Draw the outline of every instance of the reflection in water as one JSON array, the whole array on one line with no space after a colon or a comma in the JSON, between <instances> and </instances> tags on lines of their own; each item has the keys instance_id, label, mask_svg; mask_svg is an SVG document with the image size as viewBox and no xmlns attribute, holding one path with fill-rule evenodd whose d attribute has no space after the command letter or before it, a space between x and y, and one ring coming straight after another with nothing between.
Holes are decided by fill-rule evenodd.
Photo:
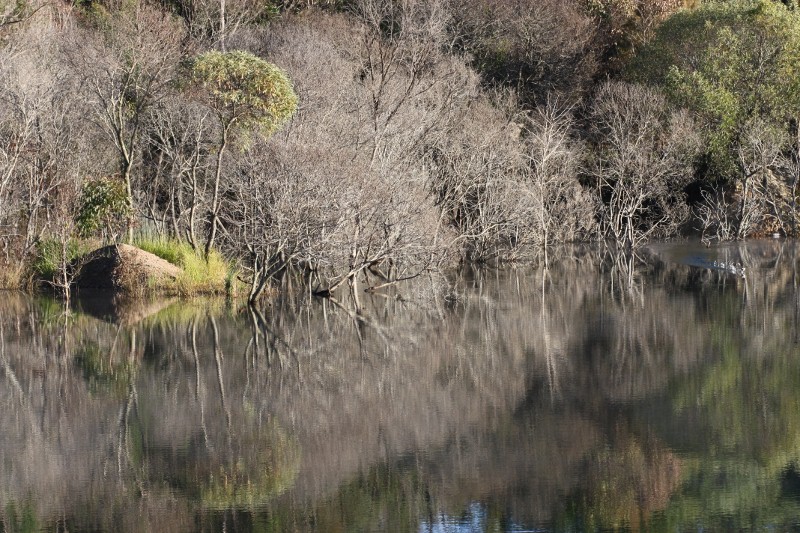
<instances>
[{"instance_id":1,"label":"reflection in water","mask_svg":"<svg viewBox=\"0 0 800 533\"><path fill-rule=\"evenodd\" d=\"M797 254L791 243L767 242L706 250L687 245L655 246L646 259L620 260L586 252L571 254L548 271L487 271L463 274L450 293L434 283L413 298L392 294L360 299L360 313L349 302L301 297L277 301L267 310L232 309L220 301L102 306L84 300L69 314L51 301L10 294L0 302L0 517L3 531L475 531L718 530L796 527L800 521L800 374ZM717 260L744 264L747 277L704 266Z\"/></svg>"}]
</instances>

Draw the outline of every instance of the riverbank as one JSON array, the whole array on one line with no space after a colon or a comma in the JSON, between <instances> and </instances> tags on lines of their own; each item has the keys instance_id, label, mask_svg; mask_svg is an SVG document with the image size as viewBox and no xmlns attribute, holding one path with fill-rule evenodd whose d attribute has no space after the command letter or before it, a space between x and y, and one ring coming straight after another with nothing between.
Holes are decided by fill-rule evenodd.
<instances>
[{"instance_id":1,"label":"riverbank","mask_svg":"<svg viewBox=\"0 0 800 533\"><path fill-rule=\"evenodd\" d=\"M131 297L160 296L233 295L239 293L235 265L213 250L205 257L186 243L164 240L139 240L132 244L99 245L91 241L48 242L40 244L28 264L19 264L16 269L7 269L8 274L1 280L5 289L24 289L30 292L54 292L68 297L73 291L107 291L111 293L123 293Z\"/></svg>"}]
</instances>

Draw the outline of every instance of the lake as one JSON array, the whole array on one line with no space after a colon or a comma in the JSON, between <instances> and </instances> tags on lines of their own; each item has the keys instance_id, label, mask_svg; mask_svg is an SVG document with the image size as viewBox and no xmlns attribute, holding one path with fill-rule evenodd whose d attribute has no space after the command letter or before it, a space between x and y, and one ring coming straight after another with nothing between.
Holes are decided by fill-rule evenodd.
<instances>
[{"instance_id":1,"label":"lake","mask_svg":"<svg viewBox=\"0 0 800 533\"><path fill-rule=\"evenodd\" d=\"M523 268L463 272L447 280L420 280L388 293L359 296L360 311L346 293L333 300L304 295L278 299L256 312L221 300L130 302L99 297L80 299L66 312L60 301L5 292L0 299L0 522L2 531L253 531L384 532L665 531L800 530L800 251L794 243L776 240L706 248L693 243L655 245L632 259L595 251L571 251L545 271Z\"/></svg>"}]
</instances>

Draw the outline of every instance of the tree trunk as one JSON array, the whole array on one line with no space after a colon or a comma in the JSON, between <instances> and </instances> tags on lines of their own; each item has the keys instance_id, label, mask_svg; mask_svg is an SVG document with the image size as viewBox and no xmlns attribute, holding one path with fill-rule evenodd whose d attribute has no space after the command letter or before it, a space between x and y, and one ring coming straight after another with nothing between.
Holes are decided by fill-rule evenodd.
<instances>
[{"instance_id":1,"label":"tree trunk","mask_svg":"<svg viewBox=\"0 0 800 533\"><path fill-rule=\"evenodd\" d=\"M738 226L737 231L737 239L741 239L745 237L744 232L744 227L745 217L748 215L747 210L747 198L749 194L749 178L745 177L743 184L743 191L740 205Z\"/></svg>"},{"instance_id":2,"label":"tree trunk","mask_svg":"<svg viewBox=\"0 0 800 533\"><path fill-rule=\"evenodd\" d=\"M224 153L226 149L228 141L228 131L232 123L232 120L223 126L220 148L217 156L215 172L214 185L210 215L210 223L209 234L206 241L204 249L204 254L207 262L211 250L215 241L218 223L219 199L219 194L221 175L221 171Z\"/></svg>"},{"instance_id":3,"label":"tree trunk","mask_svg":"<svg viewBox=\"0 0 800 533\"><path fill-rule=\"evenodd\" d=\"M226 52L225 35L226 31L225 22L226 0L220 0L220 48L222 52Z\"/></svg>"}]
</instances>

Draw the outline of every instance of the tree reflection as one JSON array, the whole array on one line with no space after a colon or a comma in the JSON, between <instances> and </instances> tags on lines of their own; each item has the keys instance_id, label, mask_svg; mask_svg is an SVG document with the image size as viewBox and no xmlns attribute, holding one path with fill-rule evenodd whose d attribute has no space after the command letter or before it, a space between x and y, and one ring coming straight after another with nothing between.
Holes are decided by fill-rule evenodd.
<instances>
[{"instance_id":1,"label":"tree reflection","mask_svg":"<svg viewBox=\"0 0 800 533\"><path fill-rule=\"evenodd\" d=\"M797 258L792 244L774 242L697 251L746 265L745 279L681 262L679 246L634 259L578 250L545 270L461 271L450 290L434 280L418 292L321 299L306 294L277 298L268 309L236 309L216 300L146 305L100 313L79 302L68 321L46 301L15 296L0 301L0 517L6 530L24 530L23 522L69 530L317 530L418 530L467 513L481 529L508 530L518 526L564 529L682 530L689 522L717 529L790 524L800 513L794 485L800 457L800 403L793 393L800 386L797 347L798 296Z\"/></svg>"}]
</instances>

